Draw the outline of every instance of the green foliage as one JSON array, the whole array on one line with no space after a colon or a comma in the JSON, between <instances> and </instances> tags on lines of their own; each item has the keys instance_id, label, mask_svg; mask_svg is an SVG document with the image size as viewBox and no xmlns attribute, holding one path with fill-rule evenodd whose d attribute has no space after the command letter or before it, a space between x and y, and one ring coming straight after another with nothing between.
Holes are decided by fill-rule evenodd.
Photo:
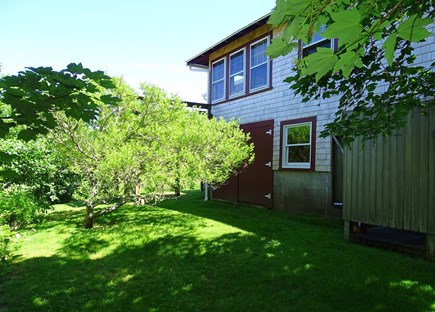
<instances>
[{"instance_id":1,"label":"green foliage","mask_svg":"<svg viewBox=\"0 0 435 312\"><path fill-rule=\"evenodd\" d=\"M189 111L179 98L167 94L160 88L150 85L142 84L142 93L140 97L120 80L116 80L117 89L113 92L123 100L116 108L101 103L99 117L89 124L68 117L64 114L57 114L58 128L53 133L62 146L72 170L83 178L78 190L87 205L86 227L92 227L94 219L117 209L128 201L137 198L136 187L141 186L141 195L147 199L160 200L168 186L180 187L201 181L213 184L222 182L232 173L241 168L252 158L252 146L247 144L249 137L242 132L234 121L228 123L223 120L209 120L205 114ZM93 212L96 206L111 203L106 209Z\"/></svg>"},{"instance_id":2,"label":"green foliage","mask_svg":"<svg viewBox=\"0 0 435 312\"><path fill-rule=\"evenodd\" d=\"M303 95L303 101L327 99L336 95L340 95L338 110L335 115L334 122L327 124L322 136L334 135L343 137L345 143L350 144L358 135L368 140L379 135L388 136L393 134L394 129L403 127L407 116L413 107L418 107L423 114L428 106L434 105L433 101L424 101L433 95L435 79L435 74L419 67L407 66L414 61L414 57L410 56L412 48L405 43L402 43L399 55L392 66L382 65L382 55L376 52L372 55L368 55L363 58L364 68L355 68L349 77L344 77L339 73L329 74L316 82L314 76L302 76L301 72L285 80L291 84L290 88ZM386 85L381 93L379 87ZM371 49L379 50L378 46Z\"/></svg>"},{"instance_id":3,"label":"green foliage","mask_svg":"<svg viewBox=\"0 0 435 312\"><path fill-rule=\"evenodd\" d=\"M1 225L0 223L0 262L8 260L11 257L12 253L12 246L14 234L10 229L11 228L7 225Z\"/></svg>"},{"instance_id":4,"label":"green foliage","mask_svg":"<svg viewBox=\"0 0 435 312\"><path fill-rule=\"evenodd\" d=\"M0 139L0 152L4 155L2 163L0 167L2 171L2 181L4 186L19 185L24 185L39 201L54 202L65 202L70 201L79 180L79 176L68 169L62 154L56 153L54 143L48 138L40 138L26 142L9 136L9 139Z\"/></svg>"},{"instance_id":5,"label":"green foliage","mask_svg":"<svg viewBox=\"0 0 435 312\"><path fill-rule=\"evenodd\" d=\"M323 1L307 0L276 0L276 7L271 16L269 22L274 28L283 28L281 37L274 40L267 52L273 57L288 54L295 46L293 42L299 40L305 44L309 43L314 34L323 26L327 27L322 36L329 39L338 39L338 49L334 51L323 48L296 62L295 75L286 79L296 93L302 95L304 102L314 99L327 99L333 96L340 96L340 101L335 120L326 127L323 136L332 135L343 136L347 144L359 135L368 140L378 135L391 135L395 129L402 126L407 115L415 106L423 109L432 102L435 85L435 74L432 69L435 63L429 67L415 66L415 44L423 41L433 34L426 27L433 22L435 11L431 1L383 0L369 0L357 1L353 0Z\"/></svg>"},{"instance_id":6,"label":"green foliage","mask_svg":"<svg viewBox=\"0 0 435 312\"><path fill-rule=\"evenodd\" d=\"M92 71L79 64L70 63L65 70L55 71L50 67L30 67L16 75L0 77L0 101L9 106L9 110L4 106L0 107L2 109L0 117L0 137L3 137L9 133L9 129L16 126L24 126L18 138L27 140L34 139L38 133L47 134L47 128L53 128L56 124L53 112L62 111L69 117L76 119L81 119L87 122L95 119L99 112L98 107L100 101L114 106L120 100L115 97L101 93L101 88L113 88L112 79L101 71Z\"/></svg>"},{"instance_id":7,"label":"green foliage","mask_svg":"<svg viewBox=\"0 0 435 312\"><path fill-rule=\"evenodd\" d=\"M227 121L223 119L209 119L207 115L198 111L188 111L183 107L178 113L177 119L165 129L169 132L163 136L167 139L165 148L167 155L172 158L169 160L170 168L166 175L170 179L177 181L185 188L191 186L193 182L201 181L213 185L217 186L225 182L232 176L244 169L247 165L253 161L253 145L247 143L249 140L249 136L240 130L238 122L234 120Z\"/></svg>"},{"instance_id":8,"label":"green foliage","mask_svg":"<svg viewBox=\"0 0 435 312\"><path fill-rule=\"evenodd\" d=\"M44 214L49 208L49 206L39 201L27 190L18 188L12 188L5 191L0 191L0 225L8 225L11 230L16 230L21 228L25 225L41 221Z\"/></svg>"}]
</instances>

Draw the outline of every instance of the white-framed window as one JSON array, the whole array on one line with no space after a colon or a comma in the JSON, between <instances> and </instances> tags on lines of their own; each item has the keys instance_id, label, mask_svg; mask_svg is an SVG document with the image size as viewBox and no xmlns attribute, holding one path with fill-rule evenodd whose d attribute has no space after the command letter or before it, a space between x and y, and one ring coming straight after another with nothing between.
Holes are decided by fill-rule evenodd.
<instances>
[{"instance_id":1,"label":"white-framed window","mask_svg":"<svg viewBox=\"0 0 435 312\"><path fill-rule=\"evenodd\" d=\"M315 129L316 121L315 117L301 119L281 122L281 139L282 143L281 158L281 168L286 169L314 169L315 137Z\"/></svg>"},{"instance_id":2,"label":"white-framed window","mask_svg":"<svg viewBox=\"0 0 435 312\"><path fill-rule=\"evenodd\" d=\"M245 49L243 49L229 55L229 96L232 97L245 94Z\"/></svg>"},{"instance_id":3,"label":"white-framed window","mask_svg":"<svg viewBox=\"0 0 435 312\"><path fill-rule=\"evenodd\" d=\"M314 34L309 44L303 44L301 48L302 49L301 56L301 57L305 57L313 53L317 52L317 48L321 47L334 49L334 40L328 39L323 37L322 34L326 29L326 25L325 25L321 27L319 31Z\"/></svg>"},{"instance_id":4,"label":"white-framed window","mask_svg":"<svg viewBox=\"0 0 435 312\"><path fill-rule=\"evenodd\" d=\"M250 45L250 90L253 91L260 89L265 88L269 86L269 58L266 54L266 50L268 46L269 42L269 37L266 37Z\"/></svg>"},{"instance_id":5,"label":"white-framed window","mask_svg":"<svg viewBox=\"0 0 435 312\"><path fill-rule=\"evenodd\" d=\"M214 102L221 101L225 99L225 58L223 58L213 63L212 62L211 79L211 101Z\"/></svg>"},{"instance_id":6,"label":"white-framed window","mask_svg":"<svg viewBox=\"0 0 435 312\"><path fill-rule=\"evenodd\" d=\"M270 41L270 34L264 36L260 39L240 46L237 50L233 50L217 59L211 60L209 82L209 87L210 95L209 100L212 104L250 95L255 93L264 91L271 87L270 76L270 59L265 53Z\"/></svg>"}]
</instances>

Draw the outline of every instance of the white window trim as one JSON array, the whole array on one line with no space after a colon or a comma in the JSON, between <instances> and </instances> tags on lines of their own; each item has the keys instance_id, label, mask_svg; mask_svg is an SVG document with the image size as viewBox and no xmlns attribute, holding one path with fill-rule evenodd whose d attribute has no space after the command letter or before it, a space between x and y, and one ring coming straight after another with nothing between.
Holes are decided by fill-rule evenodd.
<instances>
[{"instance_id":1,"label":"white window trim","mask_svg":"<svg viewBox=\"0 0 435 312\"><path fill-rule=\"evenodd\" d=\"M311 158L312 154L313 142L312 132L313 128L313 122L308 121L306 122L297 123L285 125L284 124L282 133L283 137L282 142L282 168L299 169L310 169L312 164L311 163L312 159ZM310 139L309 143L295 144L287 144L288 135L287 134L287 129L296 127L305 125L310 125ZM309 145L310 149L309 158L309 162L293 162L291 163L287 162L288 156L288 151L287 146L305 146Z\"/></svg>"},{"instance_id":2,"label":"white window trim","mask_svg":"<svg viewBox=\"0 0 435 312\"><path fill-rule=\"evenodd\" d=\"M269 35L265 37L260 39L250 44L249 65L249 81L250 79L249 87L250 93L260 90L268 88L270 85L270 58L267 54L266 58L267 58L266 62L260 63L262 64L258 64L253 67L251 64L252 47L260 42L265 41L266 41L266 45L269 46L270 44L270 40ZM254 88L251 88L252 73L252 69L253 69L262 65L264 64L266 63L267 67L266 72L266 84L263 86L258 87Z\"/></svg>"},{"instance_id":3,"label":"white window trim","mask_svg":"<svg viewBox=\"0 0 435 312\"><path fill-rule=\"evenodd\" d=\"M210 77L211 81L211 89L210 91L211 95L211 99L212 99L211 103L215 103L224 101L226 98L226 58L224 57L222 58L217 60L212 63L211 68L211 73ZM213 65L222 61L223 61L224 70L223 77L224 78L214 81L213 80ZM223 97L218 99L214 99L213 101L213 84L221 81L223 81L224 88L223 93Z\"/></svg>"},{"instance_id":4,"label":"white window trim","mask_svg":"<svg viewBox=\"0 0 435 312\"><path fill-rule=\"evenodd\" d=\"M229 60L229 76L228 80L229 84L229 98L232 98L245 95L246 93L246 78L247 74L246 73L246 50L247 49L243 48L239 50L230 54L228 58ZM238 72L231 75L231 57L236 54L241 53L239 52L243 51L243 70ZM243 86L242 91L237 93L231 94L231 90L230 86L231 82L231 77L232 77L240 73L243 72Z\"/></svg>"}]
</instances>

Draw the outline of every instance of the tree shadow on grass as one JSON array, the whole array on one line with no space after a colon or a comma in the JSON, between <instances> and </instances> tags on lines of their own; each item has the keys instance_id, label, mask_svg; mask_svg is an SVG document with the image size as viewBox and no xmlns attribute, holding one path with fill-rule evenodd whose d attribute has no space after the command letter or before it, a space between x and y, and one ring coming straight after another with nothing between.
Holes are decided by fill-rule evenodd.
<instances>
[{"instance_id":1,"label":"tree shadow on grass","mask_svg":"<svg viewBox=\"0 0 435 312\"><path fill-rule=\"evenodd\" d=\"M298 229L310 229L314 231L321 229L321 231L331 230L329 234L339 235L342 240L343 226L343 222L337 219L316 217L301 215L290 214L285 212L273 210L268 210L264 208L242 204L238 204L219 201L203 201L201 192L197 191L187 191L182 200L166 200L156 205L159 207L204 218L210 219L227 224L258 235L268 235L287 231L288 225Z\"/></svg>"},{"instance_id":2,"label":"tree shadow on grass","mask_svg":"<svg viewBox=\"0 0 435 312\"><path fill-rule=\"evenodd\" d=\"M309 222L285 218L265 210L249 208L243 213L225 205L205 206L191 202L186 208L180 200L176 206L172 201L163 203L162 207L126 207L99 220L94 230L76 229L73 235L67 237L56 255L49 257L32 258L18 261L0 269L0 311L350 311L430 311L435 309L435 264L396 254L344 243L341 237L341 230Z\"/></svg>"},{"instance_id":3,"label":"tree shadow on grass","mask_svg":"<svg viewBox=\"0 0 435 312\"><path fill-rule=\"evenodd\" d=\"M82 227L84 223L84 210L70 210L68 211L52 211L45 215L42 222L35 226L40 230L52 228L60 224L63 226L76 227ZM30 225L31 228L35 227L34 225Z\"/></svg>"},{"instance_id":4,"label":"tree shadow on grass","mask_svg":"<svg viewBox=\"0 0 435 312\"><path fill-rule=\"evenodd\" d=\"M298 236L299 229L290 228L293 223L283 222L288 225L287 231L272 232L261 229L255 233L243 231L205 236L197 235L200 230L207 232L211 228L201 228L208 220L186 213L173 213L157 208L153 208L142 215L139 210L124 211L126 217L114 215L110 218L104 219L100 229L79 231L66 240L58 255L50 257L27 259L2 268L0 275L0 311L350 311L431 311L435 302L435 266L431 263L376 250L348 248L342 251L338 245L330 244L326 249L315 242L321 234L314 232L311 238ZM131 220L127 213L137 213L141 217L124 228L118 228L110 222ZM99 252L111 246L117 246L103 257L93 259L90 254ZM143 226L145 222L153 225L148 229ZM334 253L326 251L332 248Z\"/></svg>"},{"instance_id":5,"label":"tree shadow on grass","mask_svg":"<svg viewBox=\"0 0 435 312\"><path fill-rule=\"evenodd\" d=\"M345 272L340 276L327 276L320 263L314 263L310 255L300 249L284 250L279 246L267 247L258 237L240 234L229 234L211 241L199 241L193 238L176 236L159 239L139 248L120 247L107 257L97 260L64 258L66 257L35 258L11 265L3 275L0 284L0 306L6 311L254 311L348 311L429 311L435 299L434 289L417 281L398 280L389 283L384 277L374 276L369 280L358 280Z\"/></svg>"}]
</instances>

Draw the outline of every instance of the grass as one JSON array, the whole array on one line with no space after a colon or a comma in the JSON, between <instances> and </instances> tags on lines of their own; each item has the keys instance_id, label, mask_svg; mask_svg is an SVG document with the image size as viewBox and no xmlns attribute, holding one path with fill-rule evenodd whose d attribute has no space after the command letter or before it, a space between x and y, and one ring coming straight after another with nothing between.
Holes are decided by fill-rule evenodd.
<instances>
[{"instance_id":1,"label":"grass","mask_svg":"<svg viewBox=\"0 0 435 312\"><path fill-rule=\"evenodd\" d=\"M402 254L351 244L344 241L341 221L311 217L295 216L246 206L217 202L204 202L199 192L193 191L177 200L167 200L156 206L126 207L97 221L96 227L90 231L82 228L83 208L58 205L44 223L22 231L17 255L10 264L0 266L0 311L273 311L435 311L435 263Z\"/></svg>"}]
</instances>

